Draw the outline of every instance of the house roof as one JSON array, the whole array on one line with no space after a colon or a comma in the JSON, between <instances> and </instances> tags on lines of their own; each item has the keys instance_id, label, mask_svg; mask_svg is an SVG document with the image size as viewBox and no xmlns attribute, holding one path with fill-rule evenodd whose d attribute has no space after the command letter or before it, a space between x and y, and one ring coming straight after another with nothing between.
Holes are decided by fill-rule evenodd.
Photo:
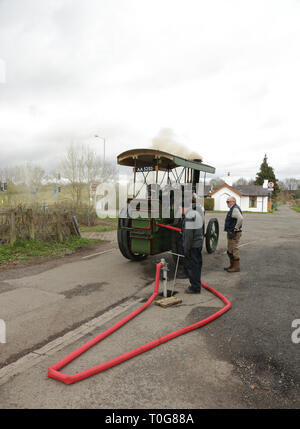
<instances>
[{"instance_id":1,"label":"house roof","mask_svg":"<svg viewBox=\"0 0 300 429\"><path fill-rule=\"evenodd\" d=\"M241 185L234 188L237 190L243 195L248 196L268 196L269 192L261 186L253 185Z\"/></svg>"},{"instance_id":2,"label":"house roof","mask_svg":"<svg viewBox=\"0 0 300 429\"><path fill-rule=\"evenodd\" d=\"M226 183L223 184L216 189L209 193L210 195L211 196L221 189L225 187L226 187L240 196L268 196L268 191L261 186L253 185L239 185L235 187L230 186Z\"/></svg>"},{"instance_id":3,"label":"house roof","mask_svg":"<svg viewBox=\"0 0 300 429\"><path fill-rule=\"evenodd\" d=\"M224 183L224 184L220 186L216 189L211 192L210 194L211 196L217 192L221 189L225 187L226 187L240 196L244 195L242 194L236 189L226 183Z\"/></svg>"}]
</instances>

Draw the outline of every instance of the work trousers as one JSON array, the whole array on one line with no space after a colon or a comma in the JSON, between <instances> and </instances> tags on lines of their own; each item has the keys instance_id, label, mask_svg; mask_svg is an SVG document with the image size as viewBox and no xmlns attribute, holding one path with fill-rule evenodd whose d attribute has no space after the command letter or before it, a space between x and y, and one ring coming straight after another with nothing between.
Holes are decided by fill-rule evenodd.
<instances>
[{"instance_id":1,"label":"work trousers","mask_svg":"<svg viewBox=\"0 0 300 429\"><path fill-rule=\"evenodd\" d=\"M242 232L237 232L234 238L229 238L227 233L227 252L232 255L234 260L239 260L240 258L239 251L238 247Z\"/></svg>"},{"instance_id":2,"label":"work trousers","mask_svg":"<svg viewBox=\"0 0 300 429\"><path fill-rule=\"evenodd\" d=\"M201 289L201 281L202 259L202 249L200 248L192 248L190 257L185 257L184 260L184 265L188 276L190 281L190 288L195 291L200 291Z\"/></svg>"},{"instance_id":3,"label":"work trousers","mask_svg":"<svg viewBox=\"0 0 300 429\"><path fill-rule=\"evenodd\" d=\"M179 262L178 267L180 271L182 271L188 278L188 274L186 264L186 258L182 257L179 257ZM177 246L178 252L180 255L184 255L184 251L183 240L182 235L180 235L177 241Z\"/></svg>"}]
</instances>

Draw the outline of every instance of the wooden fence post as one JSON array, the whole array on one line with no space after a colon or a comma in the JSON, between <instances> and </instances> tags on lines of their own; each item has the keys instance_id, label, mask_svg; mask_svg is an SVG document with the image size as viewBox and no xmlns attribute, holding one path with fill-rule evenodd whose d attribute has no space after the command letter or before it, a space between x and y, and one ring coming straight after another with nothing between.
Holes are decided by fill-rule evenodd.
<instances>
[{"instance_id":1,"label":"wooden fence post","mask_svg":"<svg viewBox=\"0 0 300 429\"><path fill-rule=\"evenodd\" d=\"M35 232L33 220L33 214L32 209L28 209L27 211L27 215L28 227L30 241L31 239L32 241L35 237Z\"/></svg>"},{"instance_id":2,"label":"wooden fence post","mask_svg":"<svg viewBox=\"0 0 300 429\"><path fill-rule=\"evenodd\" d=\"M56 218L56 226L57 238L59 242L63 242L62 226L61 225L60 216L59 214L55 212L54 214Z\"/></svg>"},{"instance_id":3,"label":"wooden fence post","mask_svg":"<svg viewBox=\"0 0 300 429\"><path fill-rule=\"evenodd\" d=\"M16 231L15 216L15 212L13 211L11 211L10 218L10 246L13 246L16 240Z\"/></svg>"},{"instance_id":4,"label":"wooden fence post","mask_svg":"<svg viewBox=\"0 0 300 429\"><path fill-rule=\"evenodd\" d=\"M75 235L81 237L81 235L77 220L75 215L72 215L72 227Z\"/></svg>"}]
</instances>

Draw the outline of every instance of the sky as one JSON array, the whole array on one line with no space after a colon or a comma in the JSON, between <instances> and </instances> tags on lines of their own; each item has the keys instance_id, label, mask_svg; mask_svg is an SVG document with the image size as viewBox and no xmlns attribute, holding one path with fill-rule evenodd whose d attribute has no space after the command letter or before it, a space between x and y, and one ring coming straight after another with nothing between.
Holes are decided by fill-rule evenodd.
<instances>
[{"instance_id":1,"label":"sky","mask_svg":"<svg viewBox=\"0 0 300 429\"><path fill-rule=\"evenodd\" d=\"M29 162L39 165L48 170L56 168L71 143L88 145L102 156L105 138L106 158L115 161L118 154L128 149L150 147L153 140L167 129L176 143L202 156L203 162L216 167L216 176L222 177L229 172L234 177L255 178L266 153L278 179L300 176L300 0L87 0L0 0L0 169Z\"/></svg>"}]
</instances>

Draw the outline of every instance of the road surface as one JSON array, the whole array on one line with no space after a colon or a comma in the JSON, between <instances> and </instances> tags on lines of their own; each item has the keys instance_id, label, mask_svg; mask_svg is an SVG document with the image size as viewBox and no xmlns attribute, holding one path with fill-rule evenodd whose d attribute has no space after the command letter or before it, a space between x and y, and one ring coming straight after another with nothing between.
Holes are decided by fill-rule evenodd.
<instances>
[{"instance_id":1,"label":"road surface","mask_svg":"<svg viewBox=\"0 0 300 429\"><path fill-rule=\"evenodd\" d=\"M169 289L173 284L174 265L169 254L159 255L138 263L125 260L118 251L115 231L106 234L107 241L99 244L98 248L34 266L13 269L0 272L0 318L6 323L6 344L0 344L0 408L152 408L192 409L199 408L300 408L299 345L292 342L292 321L300 318L300 215L283 205L276 214L245 214L244 228L241 244L241 272L230 274L222 269L227 264L225 235L222 231L225 217L223 213L207 214L207 219L217 217L220 223L220 239L217 251L209 256L203 249L203 267L202 280L224 294L232 302L232 309L211 324L175 339L109 370L69 386L47 377L48 367L138 307L152 294L156 264L162 256L170 262ZM153 305L118 331L65 367L63 371L70 374L93 366L184 326L194 323L218 310L223 304L204 289L200 295L184 295L187 280L178 280L175 286L176 296L182 298L182 304L165 309Z\"/></svg>"}]
</instances>

